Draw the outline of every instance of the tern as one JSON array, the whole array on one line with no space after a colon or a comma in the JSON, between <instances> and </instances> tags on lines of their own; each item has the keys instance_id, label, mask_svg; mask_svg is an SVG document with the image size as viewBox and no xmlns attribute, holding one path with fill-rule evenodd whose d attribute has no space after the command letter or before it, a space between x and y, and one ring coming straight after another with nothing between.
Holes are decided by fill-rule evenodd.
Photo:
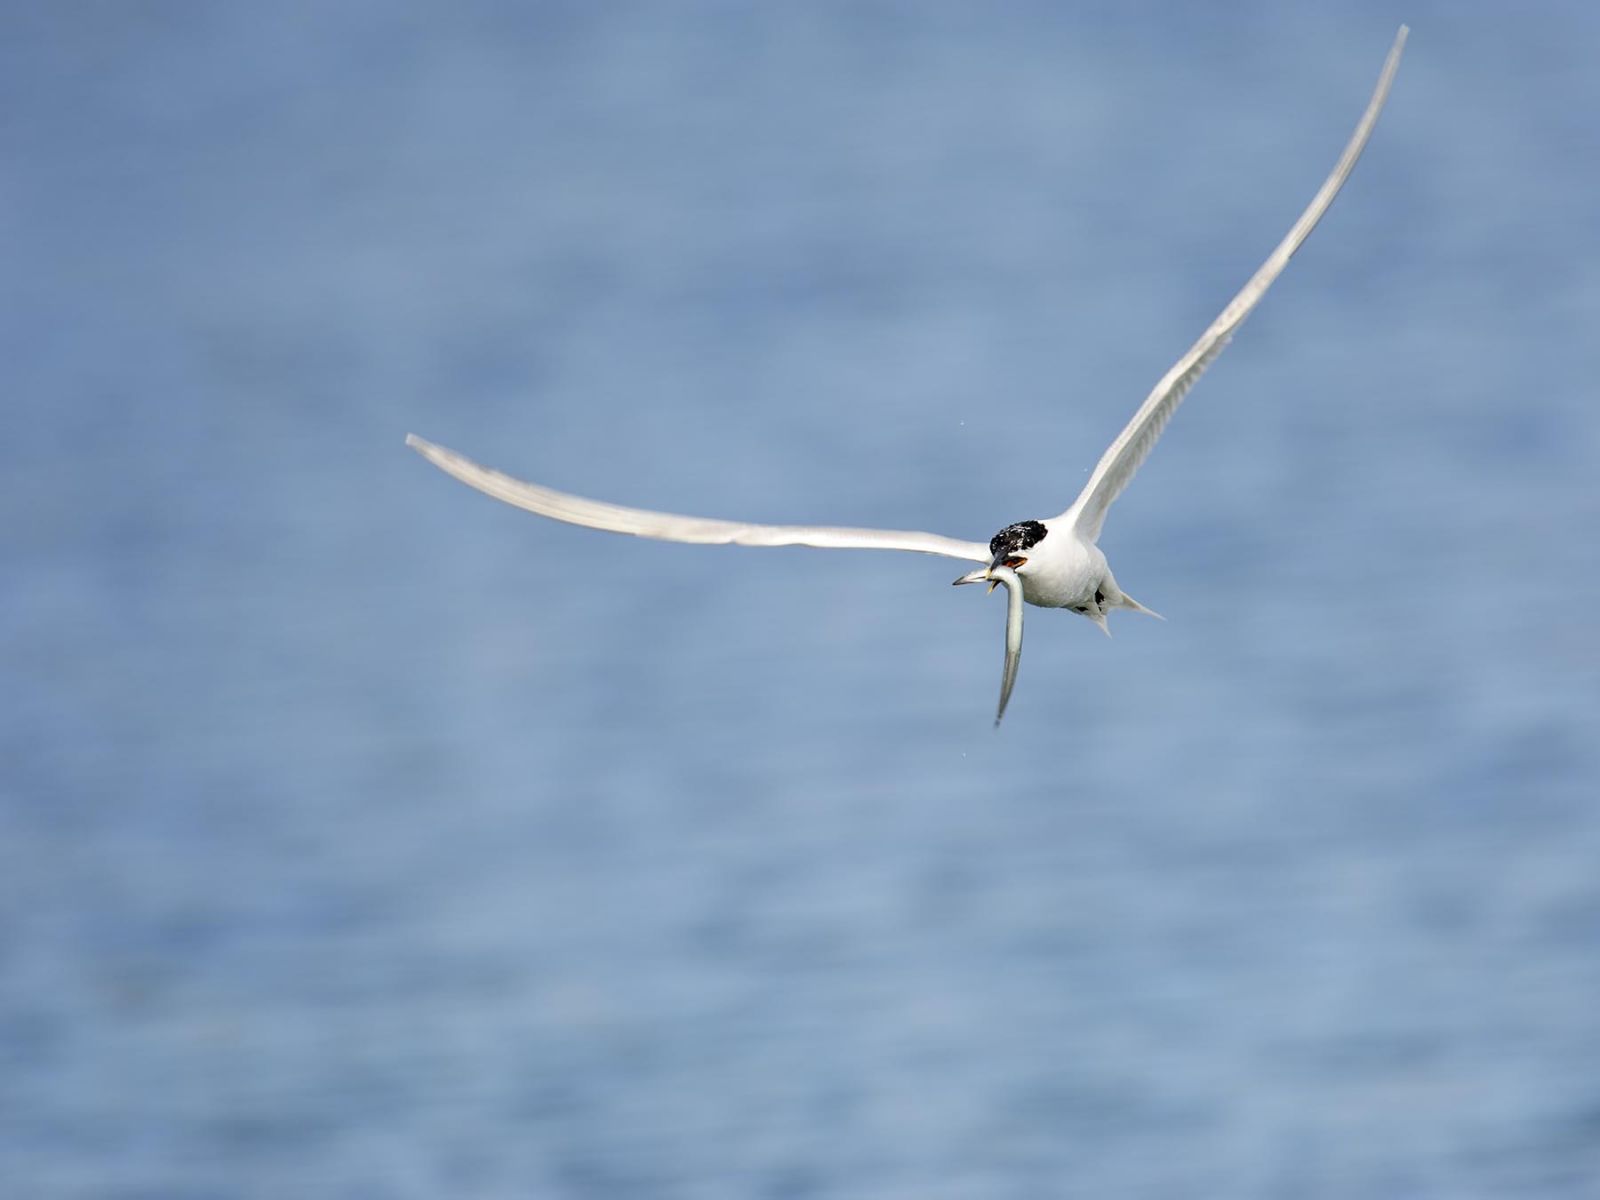
<instances>
[{"instance_id":1,"label":"tern","mask_svg":"<svg viewBox=\"0 0 1600 1200\"><path fill-rule=\"evenodd\" d=\"M1157 616L1120 588L1098 543L1107 511L1135 474L1190 388L1223 349L1327 211L1363 151L1387 99L1409 30L1401 26L1389 51L1372 96L1332 172L1282 241L1209 327L1160 380L1106 451L1075 501L1056 517L1020 521L1002 528L987 544L925 532L825 526L752 524L625 507L565 493L488 469L453 451L408 433L406 443L446 473L498 500L545 517L590 528L679 543L893 550L923 553L984 564L954 581L955 585L983 583L1008 589L1005 653L996 727L1003 717L1017 677L1023 635L1023 603L1072 611L1094 622L1108 636L1107 613L1120 608Z\"/></svg>"}]
</instances>

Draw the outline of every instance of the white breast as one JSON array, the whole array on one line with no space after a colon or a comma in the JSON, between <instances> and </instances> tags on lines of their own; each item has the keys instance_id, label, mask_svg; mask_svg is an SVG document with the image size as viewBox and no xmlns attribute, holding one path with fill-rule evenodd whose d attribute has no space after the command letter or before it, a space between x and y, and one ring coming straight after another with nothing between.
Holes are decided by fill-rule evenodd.
<instances>
[{"instance_id":1,"label":"white breast","mask_svg":"<svg viewBox=\"0 0 1600 1200\"><path fill-rule=\"evenodd\" d=\"M1074 607L1091 604L1097 587L1108 573L1106 560L1099 548L1078 538L1069 525L1052 525L1049 534L1028 551L1028 563L1019 573L1023 583L1024 600L1036 606L1051 608Z\"/></svg>"}]
</instances>

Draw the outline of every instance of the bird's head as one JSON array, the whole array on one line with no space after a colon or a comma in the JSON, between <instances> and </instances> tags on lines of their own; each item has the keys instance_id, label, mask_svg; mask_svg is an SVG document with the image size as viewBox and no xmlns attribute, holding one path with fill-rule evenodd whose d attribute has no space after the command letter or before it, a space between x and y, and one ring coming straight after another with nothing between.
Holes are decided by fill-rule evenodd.
<instances>
[{"instance_id":1,"label":"bird's head","mask_svg":"<svg viewBox=\"0 0 1600 1200\"><path fill-rule=\"evenodd\" d=\"M1007 526L994 535L989 544L992 559L987 567L974 571L954 581L955 585L989 582L991 591L998 581L992 576L996 568L1004 567L1013 570L1020 576L1026 577L1032 550L1048 535L1048 528L1040 521L1029 520Z\"/></svg>"}]
</instances>

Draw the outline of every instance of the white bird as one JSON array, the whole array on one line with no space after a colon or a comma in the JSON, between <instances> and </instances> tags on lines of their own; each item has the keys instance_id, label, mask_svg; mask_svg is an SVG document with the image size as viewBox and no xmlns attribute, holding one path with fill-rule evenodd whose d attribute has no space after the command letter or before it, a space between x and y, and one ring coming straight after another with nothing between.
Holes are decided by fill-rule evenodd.
<instances>
[{"instance_id":1,"label":"white bird","mask_svg":"<svg viewBox=\"0 0 1600 1200\"><path fill-rule=\"evenodd\" d=\"M1043 608L1065 608L1088 618L1109 634L1106 615L1118 607L1154 615L1120 589L1097 542L1108 510L1145 459L1188 390L1221 351L1325 213L1363 151L1388 96L1409 30L1400 26L1367 107L1330 175L1279 245L1204 333L1161 379L1099 461L1082 492L1067 510L1047 520L1026 520L1001 529L986 545L925 532L803 525L767 525L694 517L625 507L568 494L488 469L450 450L409 434L405 442L445 472L490 496L533 513L581 526L673 542L913 551L986 564L953 582L1005 585L1008 595L1004 669L995 725L1002 719L1015 682L1022 643L1023 601Z\"/></svg>"}]
</instances>

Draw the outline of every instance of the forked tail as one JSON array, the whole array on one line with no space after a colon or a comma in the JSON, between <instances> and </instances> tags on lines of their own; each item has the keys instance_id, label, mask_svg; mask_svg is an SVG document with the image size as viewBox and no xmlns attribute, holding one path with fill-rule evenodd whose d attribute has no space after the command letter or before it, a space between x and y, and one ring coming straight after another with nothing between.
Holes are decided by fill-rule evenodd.
<instances>
[{"instance_id":1,"label":"forked tail","mask_svg":"<svg viewBox=\"0 0 1600 1200\"><path fill-rule=\"evenodd\" d=\"M1155 618L1159 620L1167 620L1162 615L1144 606L1123 591L1115 605L1119 607L1124 607Z\"/></svg>"}]
</instances>

